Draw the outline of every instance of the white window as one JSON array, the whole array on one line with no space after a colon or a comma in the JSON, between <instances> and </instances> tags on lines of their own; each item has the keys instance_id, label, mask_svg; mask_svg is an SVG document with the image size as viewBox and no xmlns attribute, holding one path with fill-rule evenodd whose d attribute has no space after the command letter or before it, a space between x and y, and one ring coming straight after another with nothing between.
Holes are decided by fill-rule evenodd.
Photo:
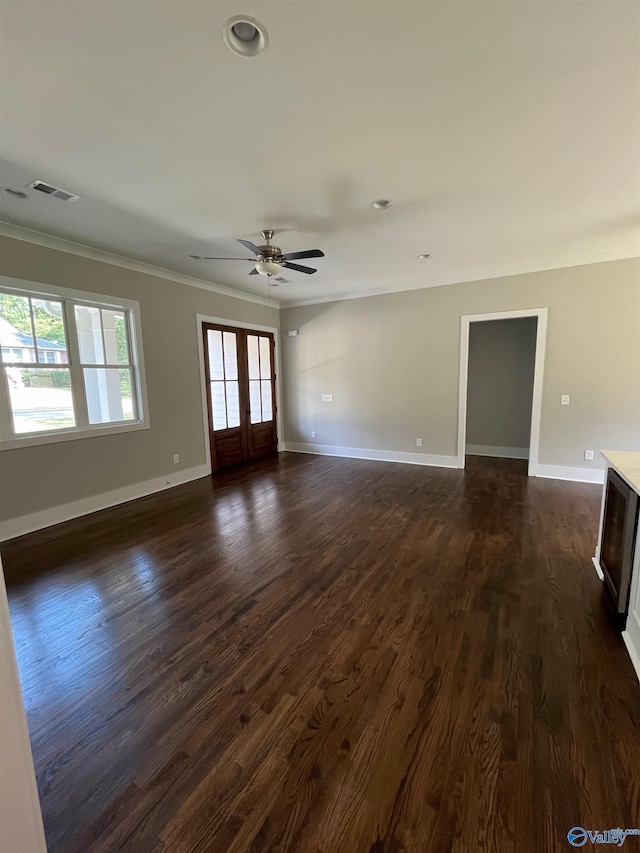
<instances>
[{"instance_id":1,"label":"white window","mask_svg":"<svg viewBox=\"0 0 640 853\"><path fill-rule=\"evenodd\" d=\"M138 303L130 301L0 277L0 449L76 438L148 427Z\"/></svg>"}]
</instances>

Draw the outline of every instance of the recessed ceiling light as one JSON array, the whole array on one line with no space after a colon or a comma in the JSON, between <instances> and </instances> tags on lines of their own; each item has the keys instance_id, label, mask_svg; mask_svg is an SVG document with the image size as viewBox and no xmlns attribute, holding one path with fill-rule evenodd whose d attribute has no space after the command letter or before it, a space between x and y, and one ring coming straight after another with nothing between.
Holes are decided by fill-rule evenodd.
<instances>
[{"instance_id":1,"label":"recessed ceiling light","mask_svg":"<svg viewBox=\"0 0 640 853\"><path fill-rule=\"evenodd\" d=\"M430 254L421 254L417 256L417 258L422 260L429 259L433 256Z\"/></svg>"},{"instance_id":2,"label":"recessed ceiling light","mask_svg":"<svg viewBox=\"0 0 640 853\"><path fill-rule=\"evenodd\" d=\"M13 197L24 200L28 198L28 196L25 192L7 187L3 188L3 192Z\"/></svg>"},{"instance_id":3,"label":"recessed ceiling light","mask_svg":"<svg viewBox=\"0 0 640 853\"><path fill-rule=\"evenodd\" d=\"M264 26L256 20L248 16L234 16L226 21L223 28L223 36L225 43L230 50L237 55L245 57L255 56L268 46L268 35Z\"/></svg>"},{"instance_id":4,"label":"recessed ceiling light","mask_svg":"<svg viewBox=\"0 0 640 853\"><path fill-rule=\"evenodd\" d=\"M371 208L378 210L386 210L391 207L392 203L389 199L380 198L382 199L377 199L371 203Z\"/></svg>"}]
</instances>

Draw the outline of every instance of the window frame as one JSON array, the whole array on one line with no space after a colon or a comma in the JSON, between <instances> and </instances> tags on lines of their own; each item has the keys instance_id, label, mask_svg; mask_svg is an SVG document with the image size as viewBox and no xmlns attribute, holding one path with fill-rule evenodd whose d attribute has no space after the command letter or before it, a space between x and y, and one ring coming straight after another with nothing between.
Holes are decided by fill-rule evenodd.
<instances>
[{"instance_id":1,"label":"window frame","mask_svg":"<svg viewBox=\"0 0 640 853\"><path fill-rule=\"evenodd\" d=\"M0 424L4 438L0 438L0 451L19 448L141 430L150 428L146 378L142 342L142 330L139 302L133 300L53 285L14 278L0 275L0 291L14 295L39 299L54 299L62 302L64 323L67 340L67 364L59 366L70 371L71 390L76 426L54 430L14 434L8 379L4 364L0 365ZM88 418L86 391L75 317L75 304L125 312L129 343L132 395L137 416L135 420L90 424ZM56 365L47 363L36 365L45 369L55 369ZM100 367L119 367L105 364Z\"/></svg>"}]
</instances>

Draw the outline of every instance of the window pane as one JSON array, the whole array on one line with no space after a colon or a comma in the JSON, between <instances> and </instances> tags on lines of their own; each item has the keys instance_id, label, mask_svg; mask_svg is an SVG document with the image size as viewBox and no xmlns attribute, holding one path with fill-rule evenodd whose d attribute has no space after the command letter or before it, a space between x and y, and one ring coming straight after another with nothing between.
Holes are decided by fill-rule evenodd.
<instances>
[{"instance_id":1,"label":"window pane","mask_svg":"<svg viewBox=\"0 0 640 853\"><path fill-rule=\"evenodd\" d=\"M250 389L250 395L251 423L258 423L262 421L261 410L261 402L260 381L254 380L249 382Z\"/></svg>"},{"instance_id":2,"label":"window pane","mask_svg":"<svg viewBox=\"0 0 640 853\"><path fill-rule=\"evenodd\" d=\"M214 430L219 430L226 429L227 425L226 418L226 408L224 388L224 382L217 381L210 383L213 414L213 426Z\"/></svg>"},{"instance_id":3,"label":"window pane","mask_svg":"<svg viewBox=\"0 0 640 853\"><path fill-rule=\"evenodd\" d=\"M271 377L270 339L265 337L260 337L260 361L261 379L270 379Z\"/></svg>"},{"instance_id":4,"label":"window pane","mask_svg":"<svg viewBox=\"0 0 640 853\"><path fill-rule=\"evenodd\" d=\"M102 340L101 313L99 308L90 306L75 305L75 313L81 361L86 364L104 364L104 356Z\"/></svg>"},{"instance_id":5,"label":"window pane","mask_svg":"<svg viewBox=\"0 0 640 853\"><path fill-rule=\"evenodd\" d=\"M68 369L58 369L40 368L32 369L6 368L13 422L15 432L19 434L40 431L51 431L75 426L75 421Z\"/></svg>"},{"instance_id":6,"label":"window pane","mask_svg":"<svg viewBox=\"0 0 640 853\"><path fill-rule=\"evenodd\" d=\"M134 410L134 402L132 394L132 378L130 369L119 369L120 381L120 386L124 419L127 420L132 420L136 418L137 414Z\"/></svg>"},{"instance_id":7,"label":"window pane","mask_svg":"<svg viewBox=\"0 0 640 853\"><path fill-rule=\"evenodd\" d=\"M126 317L124 312L107 309L102 309L102 320L106 353L106 364L129 364L129 358L128 339Z\"/></svg>"},{"instance_id":8,"label":"window pane","mask_svg":"<svg viewBox=\"0 0 640 853\"><path fill-rule=\"evenodd\" d=\"M116 368L87 368L83 370L89 419L90 424L117 422L129 419L126 415L121 382L121 371Z\"/></svg>"},{"instance_id":9,"label":"window pane","mask_svg":"<svg viewBox=\"0 0 640 853\"><path fill-rule=\"evenodd\" d=\"M209 358L210 380L221 380L224 378L223 367L222 344L222 333L217 330L208 330L207 335Z\"/></svg>"},{"instance_id":10,"label":"window pane","mask_svg":"<svg viewBox=\"0 0 640 853\"><path fill-rule=\"evenodd\" d=\"M249 377L250 380L255 380L260 378L258 348L258 337L253 335L248 335L247 338Z\"/></svg>"},{"instance_id":11,"label":"window pane","mask_svg":"<svg viewBox=\"0 0 640 853\"><path fill-rule=\"evenodd\" d=\"M59 363L68 364L66 337L63 316L63 308L62 303L58 301L37 299L32 300L32 307L38 353L38 361L42 363Z\"/></svg>"},{"instance_id":12,"label":"window pane","mask_svg":"<svg viewBox=\"0 0 640 853\"><path fill-rule=\"evenodd\" d=\"M0 293L0 343L2 347L2 361L22 361L26 362L35 361L34 343L33 342L29 301L26 297ZM21 357L15 356L18 351Z\"/></svg>"},{"instance_id":13,"label":"window pane","mask_svg":"<svg viewBox=\"0 0 640 853\"><path fill-rule=\"evenodd\" d=\"M262 407L262 421L268 421L272 420L272 397L271 382L268 380L262 380L261 385Z\"/></svg>"},{"instance_id":14,"label":"window pane","mask_svg":"<svg viewBox=\"0 0 640 853\"><path fill-rule=\"evenodd\" d=\"M223 336L224 342L224 358L225 378L228 380L238 380L237 364L236 333L224 332Z\"/></svg>"},{"instance_id":15,"label":"window pane","mask_svg":"<svg viewBox=\"0 0 640 853\"><path fill-rule=\"evenodd\" d=\"M240 426L239 396L239 382L226 382L227 406L228 428Z\"/></svg>"}]
</instances>

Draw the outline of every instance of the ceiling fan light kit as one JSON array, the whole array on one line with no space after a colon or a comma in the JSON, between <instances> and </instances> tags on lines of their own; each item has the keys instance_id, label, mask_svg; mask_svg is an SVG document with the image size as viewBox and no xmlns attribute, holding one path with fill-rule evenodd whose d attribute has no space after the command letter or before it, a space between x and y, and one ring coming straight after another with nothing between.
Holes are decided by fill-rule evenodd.
<instances>
[{"instance_id":1,"label":"ceiling fan light kit","mask_svg":"<svg viewBox=\"0 0 640 853\"><path fill-rule=\"evenodd\" d=\"M315 268L300 265L291 262L294 260L307 258L324 257L324 253L318 249L283 254L281 248L270 243L275 233L270 229L266 229L261 232L265 243L259 246L247 240L239 239L238 242L254 254L256 258L235 258L203 257L202 260L233 260L252 261L255 265L249 275L260 274L270 278L279 275L284 268L308 274L318 272ZM198 259L197 255L190 255L191 258Z\"/></svg>"},{"instance_id":2,"label":"ceiling fan light kit","mask_svg":"<svg viewBox=\"0 0 640 853\"><path fill-rule=\"evenodd\" d=\"M283 266L274 261L267 260L257 262L255 268L258 273L267 276L277 276L282 270Z\"/></svg>"}]
</instances>

